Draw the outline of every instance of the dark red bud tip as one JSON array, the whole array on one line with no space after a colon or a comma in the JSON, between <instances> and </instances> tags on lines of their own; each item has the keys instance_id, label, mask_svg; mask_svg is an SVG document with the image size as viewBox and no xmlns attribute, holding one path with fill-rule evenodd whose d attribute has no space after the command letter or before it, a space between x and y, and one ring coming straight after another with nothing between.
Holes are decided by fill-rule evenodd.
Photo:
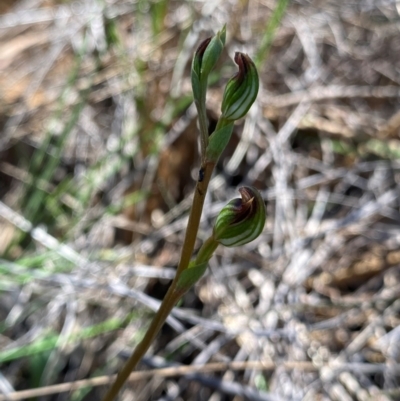
<instances>
[{"instance_id":1,"label":"dark red bud tip","mask_svg":"<svg viewBox=\"0 0 400 401\"><path fill-rule=\"evenodd\" d=\"M197 49L195 54L200 57L200 61L201 60L203 56L205 51L209 44L212 38L210 37L201 42Z\"/></svg>"},{"instance_id":2,"label":"dark red bud tip","mask_svg":"<svg viewBox=\"0 0 400 401\"><path fill-rule=\"evenodd\" d=\"M242 197L243 202L246 203L251 203L254 198L254 196L249 187L242 187L238 189Z\"/></svg>"},{"instance_id":3,"label":"dark red bud tip","mask_svg":"<svg viewBox=\"0 0 400 401\"><path fill-rule=\"evenodd\" d=\"M244 79L250 67L250 63L253 63L249 56L246 54L241 53L236 51L234 59L235 62L238 66L239 70L237 74L236 75L236 79L241 83Z\"/></svg>"}]
</instances>

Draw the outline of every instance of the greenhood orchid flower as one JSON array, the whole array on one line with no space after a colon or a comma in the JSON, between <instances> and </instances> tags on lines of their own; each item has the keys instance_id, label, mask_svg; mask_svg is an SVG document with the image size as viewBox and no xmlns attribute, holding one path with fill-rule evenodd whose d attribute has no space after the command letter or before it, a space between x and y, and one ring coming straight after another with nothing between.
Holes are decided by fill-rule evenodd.
<instances>
[{"instance_id":1,"label":"greenhood orchid flower","mask_svg":"<svg viewBox=\"0 0 400 401\"><path fill-rule=\"evenodd\" d=\"M227 247L232 247L246 244L252 241L260 235L264 227L266 216L265 205L260 193L254 187L243 187L239 189L242 198L236 198L230 201L221 211L218 216L214 226L213 235L214 240Z\"/></svg>"},{"instance_id":2,"label":"greenhood orchid flower","mask_svg":"<svg viewBox=\"0 0 400 401\"><path fill-rule=\"evenodd\" d=\"M259 80L257 70L255 65L251 58L247 54L236 52L234 60L239 67L239 71L227 83L223 97L221 109L223 118L227 120L237 120L244 117L254 102L257 96L259 88Z\"/></svg>"}]
</instances>

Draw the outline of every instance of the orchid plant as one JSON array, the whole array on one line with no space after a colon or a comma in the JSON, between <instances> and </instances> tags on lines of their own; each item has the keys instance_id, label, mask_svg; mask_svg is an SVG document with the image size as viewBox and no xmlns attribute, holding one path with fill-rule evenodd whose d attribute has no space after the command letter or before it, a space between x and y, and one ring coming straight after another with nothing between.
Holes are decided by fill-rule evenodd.
<instances>
[{"instance_id":1,"label":"orchid plant","mask_svg":"<svg viewBox=\"0 0 400 401\"><path fill-rule=\"evenodd\" d=\"M206 112L206 94L209 74L215 66L222 52L225 42L226 30L224 26L216 35L205 40L199 46L192 60L191 76L192 88L199 119L201 154L201 164L195 190L179 264L173 281L145 335L117 376L116 380L105 395L102 401L113 401L117 396L119 391L148 349L175 305L182 297L205 273L208 262L219 245L233 247L246 244L258 237L263 230L266 217L264 202L259 192L254 187L243 187L239 189L241 197L232 200L220 211L211 234L198 251L196 257L192 259L204 202L208 187L215 165L230 139L235 121L245 116L257 97L259 86L258 74L254 63L248 55L237 52L234 58L239 70L227 83L224 93L221 108L221 114L214 132L209 136Z\"/></svg>"}]
</instances>

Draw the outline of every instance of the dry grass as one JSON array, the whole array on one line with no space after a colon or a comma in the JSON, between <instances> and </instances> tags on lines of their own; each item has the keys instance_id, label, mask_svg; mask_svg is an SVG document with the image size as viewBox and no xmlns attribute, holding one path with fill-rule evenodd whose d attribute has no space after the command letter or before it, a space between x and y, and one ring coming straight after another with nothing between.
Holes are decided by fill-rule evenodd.
<instances>
[{"instance_id":1,"label":"dry grass","mask_svg":"<svg viewBox=\"0 0 400 401\"><path fill-rule=\"evenodd\" d=\"M189 62L198 41L227 24L227 47L208 97L210 123L217 119L223 84L234 70L231 58L237 49L258 57L262 92L246 120L235 128L234 139L221 159L211 187L199 236L205 238L221 205L236 194L236 186L250 183L263 191L269 215L264 233L253 243L237 249L219 249L206 276L177 307L140 369L127 387L120 400L358 400L400 400L400 201L400 79L399 2L379 0L291 2L282 16L271 21L276 1L106 1L8 0L0 3L0 322L0 399L98 400L109 375L115 372L136 344L169 284L177 263L198 166L196 116L191 100Z\"/></svg>"}]
</instances>

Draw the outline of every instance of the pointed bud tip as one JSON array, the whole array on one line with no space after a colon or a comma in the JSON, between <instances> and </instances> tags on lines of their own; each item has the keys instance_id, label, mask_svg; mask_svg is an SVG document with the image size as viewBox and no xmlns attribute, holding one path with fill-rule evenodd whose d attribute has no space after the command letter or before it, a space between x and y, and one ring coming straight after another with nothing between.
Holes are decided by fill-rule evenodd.
<instances>
[{"instance_id":1,"label":"pointed bud tip","mask_svg":"<svg viewBox=\"0 0 400 401\"><path fill-rule=\"evenodd\" d=\"M195 53L195 55L200 57L200 61L203 56L205 51L209 44L212 38L213 37L209 37L205 39L204 39L200 44L197 49Z\"/></svg>"},{"instance_id":2,"label":"pointed bud tip","mask_svg":"<svg viewBox=\"0 0 400 401\"><path fill-rule=\"evenodd\" d=\"M243 201L247 203L252 202L254 199L254 190L250 187L240 187L239 190L240 195L241 193L242 199Z\"/></svg>"},{"instance_id":3,"label":"pointed bud tip","mask_svg":"<svg viewBox=\"0 0 400 401\"><path fill-rule=\"evenodd\" d=\"M222 45L225 45L226 39L226 25L225 23L223 27L218 33L218 34L222 43L224 44Z\"/></svg>"}]
</instances>

